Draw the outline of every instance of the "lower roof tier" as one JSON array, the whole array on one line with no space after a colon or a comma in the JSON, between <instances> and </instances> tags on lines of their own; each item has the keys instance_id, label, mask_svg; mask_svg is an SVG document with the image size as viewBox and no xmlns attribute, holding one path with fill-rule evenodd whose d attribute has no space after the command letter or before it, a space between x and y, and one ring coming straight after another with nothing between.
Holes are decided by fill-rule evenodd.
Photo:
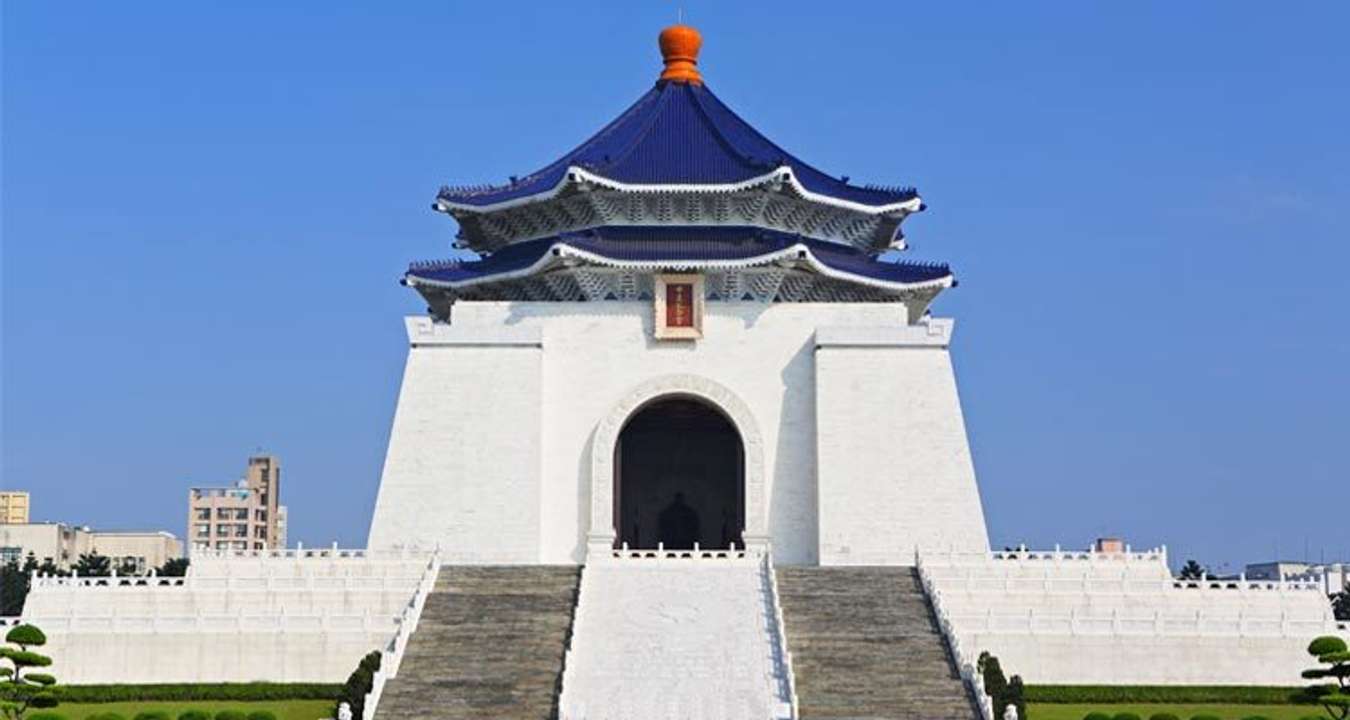
<instances>
[{"instance_id":1,"label":"lower roof tier","mask_svg":"<svg viewBox=\"0 0 1350 720\"><path fill-rule=\"evenodd\" d=\"M489 300L586 300L643 299L650 297L651 275L662 272L699 272L716 280L705 287L712 300L921 302L924 307L943 289L957 284L946 264L886 261L849 246L755 227L619 227L598 228L509 245L479 260L414 263L405 274L403 283L418 290L432 305L433 314L443 314L456 299Z\"/></svg>"}]
</instances>

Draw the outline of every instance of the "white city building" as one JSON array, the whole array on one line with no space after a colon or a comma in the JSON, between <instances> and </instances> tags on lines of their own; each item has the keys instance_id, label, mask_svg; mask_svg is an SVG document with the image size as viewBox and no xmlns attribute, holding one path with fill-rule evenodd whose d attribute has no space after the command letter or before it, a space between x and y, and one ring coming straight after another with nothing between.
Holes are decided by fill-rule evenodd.
<instances>
[{"instance_id":1,"label":"white city building","mask_svg":"<svg viewBox=\"0 0 1350 720\"><path fill-rule=\"evenodd\" d=\"M368 708L392 717L419 714L417 702L492 708L556 689L564 717L793 717L804 707L874 701L854 712L989 714L969 664L986 650L1032 683L1297 684L1309 638L1338 630L1324 594L1308 584L1275 582L1177 583L1168 574L1165 553L991 553L950 355L955 322L928 312L955 278L945 265L904 260L903 222L926 207L915 189L856 185L807 165L757 132L708 89L697 69L698 33L678 25L661 33L665 69L655 86L599 133L544 169L498 186L441 189L434 206L459 222L459 244L479 252L479 260L415 263L403 281L426 300L428 313L405 319L409 351L366 550L197 556L185 582L147 587L90 587L86 581L39 581L25 615L46 627L77 681L342 679L369 644L386 644L388 661ZM543 662L556 655L530 685L493 664L502 657ZM472 649L481 684L449 676L462 648ZM134 653L168 653L175 661L152 665L132 661ZM259 633L268 634L261 662L243 661Z\"/></svg>"}]
</instances>

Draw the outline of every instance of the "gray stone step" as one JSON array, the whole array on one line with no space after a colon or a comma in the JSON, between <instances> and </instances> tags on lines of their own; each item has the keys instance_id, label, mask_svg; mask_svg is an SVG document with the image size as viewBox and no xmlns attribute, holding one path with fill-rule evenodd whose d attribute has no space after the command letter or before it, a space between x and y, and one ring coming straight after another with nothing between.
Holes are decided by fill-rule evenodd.
<instances>
[{"instance_id":1,"label":"gray stone step","mask_svg":"<svg viewBox=\"0 0 1350 720\"><path fill-rule=\"evenodd\" d=\"M956 669L914 568L878 567L856 568L787 567L777 569L777 580L802 717L836 720L974 720L979 717L969 692Z\"/></svg>"},{"instance_id":2,"label":"gray stone step","mask_svg":"<svg viewBox=\"0 0 1350 720\"><path fill-rule=\"evenodd\" d=\"M535 566L465 567L443 567L407 648L398 676L387 684L377 711L377 720L462 720L499 717L505 720L549 720L557 716L556 702L577 593L580 569L576 567Z\"/></svg>"}]
</instances>

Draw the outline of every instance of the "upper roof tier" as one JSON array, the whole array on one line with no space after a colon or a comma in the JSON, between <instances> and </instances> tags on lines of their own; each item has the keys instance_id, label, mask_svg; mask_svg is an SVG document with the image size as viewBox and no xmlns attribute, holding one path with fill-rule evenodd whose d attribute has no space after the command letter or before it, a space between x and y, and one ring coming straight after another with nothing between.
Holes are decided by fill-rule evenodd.
<instances>
[{"instance_id":1,"label":"upper roof tier","mask_svg":"<svg viewBox=\"0 0 1350 720\"><path fill-rule=\"evenodd\" d=\"M859 186L822 172L775 144L734 112L704 85L696 66L700 41L694 29L678 25L663 32L660 40L667 67L655 86L604 128L570 152L540 170L500 186L442 187L434 207L458 218L464 228L460 238L471 247L490 250L507 243L612 223L602 212L588 216L575 210L562 213L561 226L534 219L512 223L510 213L534 204L560 202L582 191L598 190L625 195L744 195L747 200L768 194L787 203L783 213L804 216L814 209L817 227L794 227L791 222L769 223L776 229L877 249L896 245L899 220L923 206L914 188ZM706 218L684 223L676 212L668 218L633 218L633 224L651 225L653 219L673 224L706 224ZM729 220L740 225L753 218L739 217ZM829 210L834 222L819 213ZM845 227L856 237L846 237Z\"/></svg>"}]
</instances>

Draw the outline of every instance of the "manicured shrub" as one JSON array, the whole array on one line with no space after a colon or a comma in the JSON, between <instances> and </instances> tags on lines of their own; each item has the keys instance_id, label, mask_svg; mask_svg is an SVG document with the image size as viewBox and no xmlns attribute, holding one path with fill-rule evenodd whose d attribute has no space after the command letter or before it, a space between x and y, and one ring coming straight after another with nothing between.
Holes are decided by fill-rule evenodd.
<instances>
[{"instance_id":1,"label":"manicured shrub","mask_svg":"<svg viewBox=\"0 0 1350 720\"><path fill-rule=\"evenodd\" d=\"M114 712L100 712L86 716L85 720L126 720L123 716Z\"/></svg>"},{"instance_id":2,"label":"manicured shrub","mask_svg":"<svg viewBox=\"0 0 1350 720\"><path fill-rule=\"evenodd\" d=\"M337 717L339 708L342 702L348 703L354 717L362 717L365 697L373 687L373 676L380 668L382 653L377 650L369 653L363 657L358 666L351 674L339 693L333 709L333 717Z\"/></svg>"},{"instance_id":3,"label":"manicured shrub","mask_svg":"<svg viewBox=\"0 0 1350 720\"><path fill-rule=\"evenodd\" d=\"M159 710L146 710L137 713L134 717L134 720L172 720L171 716L167 711Z\"/></svg>"},{"instance_id":4,"label":"manicured shrub","mask_svg":"<svg viewBox=\"0 0 1350 720\"><path fill-rule=\"evenodd\" d=\"M1334 636L1323 636L1315 639L1311 642L1308 648L1308 653L1314 656L1318 656L1347 651L1347 643L1342 638Z\"/></svg>"},{"instance_id":5,"label":"manicured shrub","mask_svg":"<svg viewBox=\"0 0 1350 720\"><path fill-rule=\"evenodd\" d=\"M247 716L242 711L232 710L223 710L216 713L213 720L247 720Z\"/></svg>"},{"instance_id":6,"label":"manicured shrub","mask_svg":"<svg viewBox=\"0 0 1350 720\"><path fill-rule=\"evenodd\" d=\"M1083 720L1111 720L1111 716L1103 712L1091 712L1084 716Z\"/></svg>"},{"instance_id":7,"label":"manicured shrub","mask_svg":"<svg viewBox=\"0 0 1350 720\"><path fill-rule=\"evenodd\" d=\"M1265 716L1257 715L1245 716L1242 720L1270 720Z\"/></svg>"},{"instance_id":8,"label":"manicured shrub","mask_svg":"<svg viewBox=\"0 0 1350 720\"><path fill-rule=\"evenodd\" d=\"M247 720L277 720L277 716L273 712L266 710L254 710L256 711L249 712L247 716Z\"/></svg>"},{"instance_id":9,"label":"manicured shrub","mask_svg":"<svg viewBox=\"0 0 1350 720\"><path fill-rule=\"evenodd\" d=\"M1191 720L1223 720L1217 716L1210 715L1206 714L1200 714L1192 716Z\"/></svg>"},{"instance_id":10,"label":"manicured shrub","mask_svg":"<svg viewBox=\"0 0 1350 720\"><path fill-rule=\"evenodd\" d=\"M337 697L342 686L337 684L319 683L181 683L175 684L75 685L58 685L50 691L60 702L83 704L152 701L211 701L248 702L286 700L331 700ZM8 683L0 682L0 700L9 699L12 688Z\"/></svg>"},{"instance_id":11,"label":"manicured shrub","mask_svg":"<svg viewBox=\"0 0 1350 720\"><path fill-rule=\"evenodd\" d=\"M1098 706L1104 705L1141 704L1176 705L1185 704L1279 705L1291 704L1294 695L1303 690L1297 687L1251 686L1129 686L1063 685L1028 685L1025 689L1025 702L1035 704L1072 704Z\"/></svg>"},{"instance_id":12,"label":"manicured shrub","mask_svg":"<svg viewBox=\"0 0 1350 720\"><path fill-rule=\"evenodd\" d=\"M1180 716L1171 713L1161 712L1160 713L1156 713L1150 716L1149 720L1181 720Z\"/></svg>"},{"instance_id":13,"label":"manicured shrub","mask_svg":"<svg viewBox=\"0 0 1350 720\"><path fill-rule=\"evenodd\" d=\"M45 645L47 640L44 633L38 628L32 625L26 624L22 624L12 628L5 636L5 641L11 643L26 646L32 645L37 646Z\"/></svg>"},{"instance_id":14,"label":"manicured shrub","mask_svg":"<svg viewBox=\"0 0 1350 720\"><path fill-rule=\"evenodd\" d=\"M177 720L212 720L210 714L204 711L198 710L187 710L178 715Z\"/></svg>"},{"instance_id":15,"label":"manicured shrub","mask_svg":"<svg viewBox=\"0 0 1350 720\"><path fill-rule=\"evenodd\" d=\"M1120 712L1112 716L1112 720L1143 720L1138 714L1130 712Z\"/></svg>"},{"instance_id":16,"label":"manicured shrub","mask_svg":"<svg viewBox=\"0 0 1350 720\"><path fill-rule=\"evenodd\" d=\"M48 711L40 711L26 714L23 720L68 720L65 715L59 713Z\"/></svg>"}]
</instances>

